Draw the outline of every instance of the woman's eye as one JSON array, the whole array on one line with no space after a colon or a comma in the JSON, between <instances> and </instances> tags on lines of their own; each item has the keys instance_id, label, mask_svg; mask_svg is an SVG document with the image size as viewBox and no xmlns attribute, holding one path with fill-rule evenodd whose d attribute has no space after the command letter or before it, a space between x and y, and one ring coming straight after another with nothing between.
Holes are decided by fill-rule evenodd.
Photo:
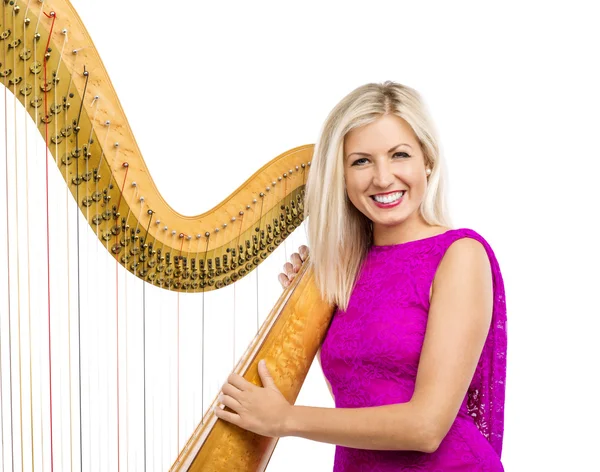
<instances>
[{"instance_id":1,"label":"woman's eye","mask_svg":"<svg viewBox=\"0 0 600 472\"><path fill-rule=\"evenodd\" d=\"M361 165L367 162L367 159L365 158L361 158L354 161L352 165Z\"/></svg>"},{"instance_id":2,"label":"woman's eye","mask_svg":"<svg viewBox=\"0 0 600 472\"><path fill-rule=\"evenodd\" d=\"M398 152L393 154L393 157L411 157L405 152Z\"/></svg>"}]
</instances>

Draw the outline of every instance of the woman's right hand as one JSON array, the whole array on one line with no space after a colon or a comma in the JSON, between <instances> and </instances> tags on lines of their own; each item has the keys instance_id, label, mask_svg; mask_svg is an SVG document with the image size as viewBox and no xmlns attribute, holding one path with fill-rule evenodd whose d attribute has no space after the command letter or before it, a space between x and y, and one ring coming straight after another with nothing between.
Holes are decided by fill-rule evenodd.
<instances>
[{"instance_id":1,"label":"woman's right hand","mask_svg":"<svg viewBox=\"0 0 600 472\"><path fill-rule=\"evenodd\" d=\"M303 245L298 248L298 253L293 253L290 257L290 262L286 262L283 267L284 272L279 274L278 279L282 286L284 288L288 287L295 277L301 268L303 263L308 256L309 250L307 246Z\"/></svg>"}]
</instances>

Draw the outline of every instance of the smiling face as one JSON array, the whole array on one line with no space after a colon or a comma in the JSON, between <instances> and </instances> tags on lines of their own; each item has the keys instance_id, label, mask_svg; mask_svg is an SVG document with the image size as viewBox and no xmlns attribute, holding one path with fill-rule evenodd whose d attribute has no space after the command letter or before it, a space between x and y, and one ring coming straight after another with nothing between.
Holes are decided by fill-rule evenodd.
<instances>
[{"instance_id":1,"label":"smiling face","mask_svg":"<svg viewBox=\"0 0 600 472\"><path fill-rule=\"evenodd\" d=\"M427 185L427 175L424 157L417 138L409 124L401 118L392 114L385 114L370 124L351 130L344 138L344 172L347 194L353 205L373 223L374 244L378 245L387 244L395 244L409 239L427 225L418 211L424 197Z\"/></svg>"}]
</instances>

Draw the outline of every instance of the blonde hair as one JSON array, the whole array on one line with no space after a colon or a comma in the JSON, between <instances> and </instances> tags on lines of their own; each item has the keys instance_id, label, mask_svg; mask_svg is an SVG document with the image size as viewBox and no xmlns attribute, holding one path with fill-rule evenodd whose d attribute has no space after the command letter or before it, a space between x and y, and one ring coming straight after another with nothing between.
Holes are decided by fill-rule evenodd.
<instances>
[{"instance_id":1,"label":"blonde hair","mask_svg":"<svg viewBox=\"0 0 600 472\"><path fill-rule=\"evenodd\" d=\"M356 209L347 196L345 188L343 158L344 138L349 131L373 122L384 114L393 114L403 119L410 125L418 140L424 156L425 164L431 170L425 195L419 210L424 220L431 225L451 226L445 202L445 169L441 157L434 125L418 92L412 88L386 80L383 84L370 83L357 88L341 100L328 115L316 144L306 187L305 210L308 231L307 236L310 249L310 261L323 299L345 311L360 267L372 243L372 225L370 220Z\"/></svg>"}]
</instances>

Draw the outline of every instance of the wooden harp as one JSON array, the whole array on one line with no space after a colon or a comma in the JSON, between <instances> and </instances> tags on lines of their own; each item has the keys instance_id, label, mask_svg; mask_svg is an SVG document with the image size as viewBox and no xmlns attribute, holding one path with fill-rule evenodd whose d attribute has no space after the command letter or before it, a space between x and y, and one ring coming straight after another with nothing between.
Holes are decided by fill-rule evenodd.
<instances>
[{"instance_id":1,"label":"wooden harp","mask_svg":"<svg viewBox=\"0 0 600 472\"><path fill-rule=\"evenodd\" d=\"M137 402L135 388L118 368L124 355L132 355L128 347L123 348L123 329L138 330L142 325L123 324L122 313L125 295L118 291L125 275L139 281L138 288L157 287L170 294L202 295L237 284L253 271L302 223L304 188L314 146L293 148L269 162L214 209L195 217L182 217L163 200L152 180L105 69L83 24L68 0L29 1L4 0L0 28L0 79L14 101L5 98L5 169L1 176L7 194L0 203L7 220L7 231L0 241L6 249L3 259L0 353L1 357L2 463L4 470L45 470L88 469L90 464L105 470L127 470L129 446L118 420L123 416L123 381L132 393L127 401ZM233 370L258 385L257 360L266 358L275 381L289 401L294 402L331 319L333 308L321 300L308 263L292 286L284 292ZM52 206L54 189L48 187L48 174L59 172L70 195L71 231L76 219L114 263L94 268L94 261L84 264L80 253L63 261L69 271L110 272L116 280L117 300L105 284L98 295L87 293L88 307L97 311L87 322L84 314L71 315L84 296L64 287L67 309L49 296L62 282L51 267L56 258L48 210L41 209L42 219L30 217L29 211L43 202L30 203L28 183L46 165L46 208ZM246 432L213 417L214 400L203 405L202 418L180 450L170 458L171 470L224 471L264 471L277 440ZM85 369L86 340L96 345L96 352L111 358L105 374L97 374L89 364ZM106 323L115 323L117 331L114 341L101 346L94 332ZM25 142L35 127L43 140L35 161ZM111 402L105 427L95 420L96 403ZM38 278L48 289L34 296L25 288ZM32 234L46 226L44 244L35 246ZM102 393L103 380L114 375L108 399ZM87 325L87 339L74 336L72 331ZM94 452L94 443L112 442L102 453ZM153 416L144 399L143 421ZM87 412L72 407L88 398ZM23 256L34 246L43 250ZM104 309L111 304L116 306L116 313ZM26 119L24 132L16 129ZM136 369L131 359L125 368ZM144 438L144 470L147 452ZM65 418L57 427L56 418Z\"/></svg>"}]
</instances>

